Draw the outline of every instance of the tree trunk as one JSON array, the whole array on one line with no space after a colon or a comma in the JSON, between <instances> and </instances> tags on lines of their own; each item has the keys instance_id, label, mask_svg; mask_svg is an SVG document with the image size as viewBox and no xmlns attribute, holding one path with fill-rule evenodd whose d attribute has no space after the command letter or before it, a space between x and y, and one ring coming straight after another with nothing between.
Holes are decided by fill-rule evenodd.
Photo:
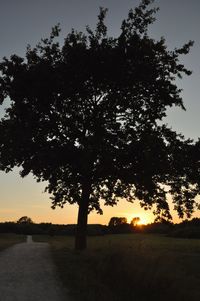
<instances>
[{"instance_id":1,"label":"tree trunk","mask_svg":"<svg viewBox=\"0 0 200 301\"><path fill-rule=\"evenodd\" d=\"M89 199L90 193L90 189L89 185L85 184L87 185L83 185L82 190L82 197L79 205L78 216L77 227L76 231L75 244L75 249L78 250L82 250L86 249L87 245L87 225L88 211Z\"/></svg>"}]
</instances>

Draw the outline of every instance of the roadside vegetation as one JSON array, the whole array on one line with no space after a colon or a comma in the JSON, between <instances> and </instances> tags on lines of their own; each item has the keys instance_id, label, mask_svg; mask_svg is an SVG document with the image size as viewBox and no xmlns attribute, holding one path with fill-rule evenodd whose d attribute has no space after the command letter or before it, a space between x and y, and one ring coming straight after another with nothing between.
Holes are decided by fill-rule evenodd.
<instances>
[{"instance_id":1,"label":"roadside vegetation","mask_svg":"<svg viewBox=\"0 0 200 301\"><path fill-rule=\"evenodd\" d=\"M26 237L23 235L7 233L6 234L0 233L0 251L13 245L25 241Z\"/></svg>"},{"instance_id":2,"label":"roadside vegetation","mask_svg":"<svg viewBox=\"0 0 200 301\"><path fill-rule=\"evenodd\" d=\"M108 235L88 238L88 249L83 252L75 251L73 244L73 237L53 236L35 236L34 239L38 241L46 241L50 243L54 260L56 264L61 278L65 286L69 289L71 294L76 300L87 301L99 300L104 301L127 301L131 300L138 301L155 300L153 301L166 300L180 301L189 300L200 300L200 240L171 238L162 235L148 234L118 234L116 235Z\"/></svg>"}]
</instances>

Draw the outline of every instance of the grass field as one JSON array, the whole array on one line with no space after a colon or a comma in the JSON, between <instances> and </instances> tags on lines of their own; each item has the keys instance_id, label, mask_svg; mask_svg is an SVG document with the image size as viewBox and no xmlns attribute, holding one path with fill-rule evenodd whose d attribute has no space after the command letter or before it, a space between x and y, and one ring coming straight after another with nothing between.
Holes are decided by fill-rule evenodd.
<instances>
[{"instance_id":1,"label":"grass field","mask_svg":"<svg viewBox=\"0 0 200 301\"><path fill-rule=\"evenodd\" d=\"M10 234L0 234L0 251L2 251L2 250L11 246L14 244L19 243L25 241L26 237L24 235Z\"/></svg>"},{"instance_id":2,"label":"grass field","mask_svg":"<svg viewBox=\"0 0 200 301\"><path fill-rule=\"evenodd\" d=\"M126 235L109 235L98 237L88 237L88 249L83 252L74 251L73 248L74 241L73 237L36 237L35 240L48 241L51 246L53 256L62 280L65 286L69 288L71 293L75 300L88 301L147 301L151 300L158 301L162 300L183 301L189 300L194 301L200 300L200 240L179 239L165 237L160 235L140 234L130 234Z\"/></svg>"}]
</instances>

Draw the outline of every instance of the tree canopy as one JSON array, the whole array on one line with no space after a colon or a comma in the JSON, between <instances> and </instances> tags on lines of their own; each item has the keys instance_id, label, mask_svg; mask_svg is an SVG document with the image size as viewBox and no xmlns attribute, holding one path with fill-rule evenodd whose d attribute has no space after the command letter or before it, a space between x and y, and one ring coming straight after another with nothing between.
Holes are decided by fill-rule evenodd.
<instances>
[{"instance_id":1,"label":"tree canopy","mask_svg":"<svg viewBox=\"0 0 200 301\"><path fill-rule=\"evenodd\" d=\"M27 216L22 216L22 217L18 219L17 223L20 224L32 224L33 222L31 218Z\"/></svg>"},{"instance_id":2,"label":"tree canopy","mask_svg":"<svg viewBox=\"0 0 200 301\"><path fill-rule=\"evenodd\" d=\"M136 217L132 218L132 219L130 223L131 226L133 227L137 226L140 221L140 217Z\"/></svg>"},{"instance_id":3,"label":"tree canopy","mask_svg":"<svg viewBox=\"0 0 200 301\"><path fill-rule=\"evenodd\" d=\"M1 104L8 96L11 104L0 124L0 159L1 169L9 172L16 166L21 167L21 177L32 173L38 181L49 181L46 189L52 196L52 207L63 206L67 203L79 205L78 227L76 247L80 249L86 246L85 238L88 213L92 210L102 213L100 205L101 199L107 205L116 205L119 199L124 198L132 203L137 198L145 209L154 208L156 214L165 218L171 218L167 198L168 192L172 195L174 206L180 217L191 214L197 205L195 198L199 191L199 141L195 144L161 122L168 108L172 106L184 107L179 89L176 84L176 78L191 74L180 61L179 56L187 53L194 42L190 41L178 49L168 50L165 39L155 40L148 36L148 27L155 19L156 8L149 8L152 0L142 0L139 6L129 11L127 19L123 20L119 37L109 37L105 23L106 9L100 8L97 25L93 31L88 25L85 33L72 30L66 37L62 46L57 41L61 28L55 25L49 38L43 40L33 48L28 46L25 59L13 54L10 58L4 58L0 65L0 98Z\"/></svg>"},{"instance_id":4,"label":"tree canopy","mask_svg":"<svg viewBox=\"0 0 200 301\"><path fill-rule=\"evenodd\" d=\"M108 226L111 227L113 227L118 226L123 224L127 224L127 219L124 217L112 217L109 222Z\"/></svg>"}]
</instances>

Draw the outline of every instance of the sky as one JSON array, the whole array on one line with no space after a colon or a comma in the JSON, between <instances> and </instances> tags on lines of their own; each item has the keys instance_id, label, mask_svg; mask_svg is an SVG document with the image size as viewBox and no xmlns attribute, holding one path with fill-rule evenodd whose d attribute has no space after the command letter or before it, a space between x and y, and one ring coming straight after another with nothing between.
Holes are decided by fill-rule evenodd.
<instances>
[{"instance_id":1,"label":"sky","mask_svg":"<svg viewBox=\"0 0 200 301\"><path fill-rule=\"evenodd\" d=\"M110 35L117 36L120 32L121 21L126 18L130 8L134 8L140 2L135 0L75 0L71 1L65 0L0 0L0 62L4 56L9 57L12 53L24 57L27 44L34 46L43 38L48 37L53 26L60 23L62 29L61 36L61 42L66 35L74 28L79 31L84 31L86 25L90 25L92 29L96 24L99 7L105 7L109 9L106 21ZM177 108L168 110L168 115L165 122L178 132L184 134L186 138L191 138L195 140L200 136L200 124L199 120L200 104L199 96L200 92L200 20L199 16L200 8L200 0L155 0L154 6L158 6L160 9L156 16L156 21L151 27L149 31L151 36L156 39L164 36L169 49L179 48L186 42L193 40L196 42L188 55L180 58L186 67L194 72L191 76L177 82L178 86L183 89L182 96L186 111ZM20 178L18 169L14 169L14 171L7 174L0 171L0 222L7 221L16 221L22 216L26 215L32 218L33 222L48 222L64 224L76 223L77 217L77 205L67 205L62 209L58 208L54 210L51 209L50 195L44 193L45 183L37 183L31 174L25 178ZM154 218L152 212L142 210L137 202L133 204L129 203L125 200L121 200L117 207L103 207L104 214L102 216L92 213L89 217L89 223L96 223L107 224L112 216L122 216L127 217L128 221L135 216L139 216L143 222L151 222ZM175 222L178 222L177 215L172 211ZM0 110L0 115L3 116L3 106ZM194 216L200 217L200 213L196 212Z\"/></svg>"}]
</instances>

